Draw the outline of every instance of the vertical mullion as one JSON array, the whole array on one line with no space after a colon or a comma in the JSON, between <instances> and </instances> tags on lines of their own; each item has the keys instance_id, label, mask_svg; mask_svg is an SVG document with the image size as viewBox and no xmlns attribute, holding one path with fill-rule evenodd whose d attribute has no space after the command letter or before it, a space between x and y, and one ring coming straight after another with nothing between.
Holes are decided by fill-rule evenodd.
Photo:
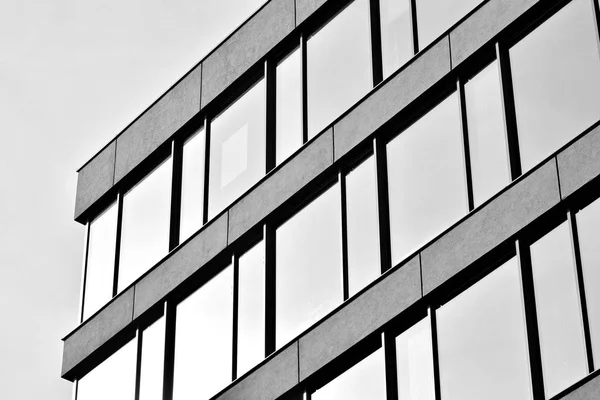
<instances>
[{"instance_id":1,"label":"vertical mullion","mask_svg":"<svg viewBox=\"0 0 600 400\"><path fill-rule=\"evenodd\" d=\"M342 250L341 248L342 256L342 267L343 299L345 300L349 298L349 279L348 256L348 238L347 215L346 186L346 182L345 175L340 171L338 175L340 189L341 209L341 228Z\"/></svg>"},{"instance_id":2,"label":"vertical mullion","mask_svg":"<svg viewBox=\"0 0 600 400\"><path fill-rule=\"evenodd\" d=\"M533 274L530 250L528 246L519 239L516 243L516 252L520 268L524 305L528 345L533 395L533 400L541 400L545 398L539 333L537 319L537 312L534 288Z\"/></svg>"},{"instance_id":3,"label":"vertical mullion","mask_svg":"<svg viewBox=\"0 0 600 400\"><path fill-rule=\"evenodd\" d=\"M267 173L275 167L276 163L276 64L271 60L266 59L264 69L266 93L265 92L266 116L266 143L265 172Z\"/></svg>"},{"instance_id":4,"label":"vertical mullion","mask_svg":"<svg viewBox=\"0 0 600 400\"><path fill-rule=\"evenodd\" d=\"M142 354L143 336L143 332L139 327L136 331L137 346L136 361L136 367L135 390L135 395L134 399L139 400L140 393L141 371Z\"/></svg>"},{"instance_id":5,"label":"vertical mullion","mask_svg":"<svg viewBox=\"0 0 600 400\"><path fill-rule=\"evenodd\" d=\"M302 142L305 143L308 141L308 103L307 66L307 39L304 33L300 37L301 65L301 74L302 96Z\"/></svg>"},{"instance_id":6,"label":"vertical mullion","mask_svg":"<svg viewBox=\"0 0 600 400\"><path fill-rule=\"evenodd\" d=\"M182 186L183 151L183 142L179 140L173 140L171 152L172 160L172 178L171 199L170 222L169 252L179 245L180 237L181 200Z\"/></svg>"},{"instance_id":7,"label":"vertical mullion","mask_svg":"<svg viewBox=\"0 0 600 400\"><path fill-rule=\"evenodd\" d=\"M164 303L165 325L165 335L164 358L163 381L163 400L172 400L173 394L174 362L176 323L176 305L169 301Z\"/></svg>"},{"instance_id":8,"label":"vertical mullion","mask_svg":"<svg viewBox=\"0 0 600 400\"><path fill-rule=\"evenodd\" d=\"M72 394L71 396L72 400L77 400L78 396L78 385L79 379L75 379L73 383L72 390Z\"/></svg>"},{"instance_id":9,"label":"vertical mullion","mask_svg":"<svg viewBox=\"0 0 600 400\"><path fill-rule=\"evenodd\" d=\"M411 29L413 38L413 54L417 54L419 51L418 34L417 17L417 13L416 0L409 0L409 9L411 25Z\"/></svg>"},{"instance_id":10,"label":"vertical mullion","mask_svg":"<svg viewBox=\"0 0 600 400\"><path fill-rule=\"evenodd\" d=\"M575 214L570 210L567 215L571 234L573 255L576 267L576 272L578 284L580 305L582 316L582 321L584 333L588 365L588 372L594 371L594 367L593 352L588 314L586 295L582 263L580 249L578 233Z\"/></svg>"},{"instance_id":11,"label":"vertical mullion","mask_svg":"<svg viewBox=\"0 0 600 400\"><path fill-rule=\"evenodd\" d=\"M89 249L89 241L91 226L91 221L88 220L85 227L84 248L83 255L81 284L80 291L79 314L79 323L83 322L84 315L85 299L86 286L87 276L87 256Z\"/></svg>"},{"instance_id":12,"label":"vertical mullion","mask_svg":"<svg viewBox=\"0 0 600 400\"><path fill-rule=\"evenodd\" d=\"M123 194L120 190L117 195L117 227L116 238L115 255L114 266L113 287L113 291L112 295L116 296L118 292L119 263L120 261L120 250L121 238L123 210Z\"/></svg>"},{"instance_id":13,"label":"vertical mullion","mask_svg":"<svg viewBox=\"0 0 600 400\"><path fill-rule=\"evenodd\" d=\"M208 213L209 191L209 179L210 157L210 142L211 130L209 120L207 116L204 121L205 137L205 149L204 153L205 157L204 174L203 208L203 224L206 224L208 221Z\"/></svg>"},{"instance_id":14,"label":"vertical mullion","mask_svg":"<svg viewBox=\"0 0 600 400\"><path fill-rule=\"evenodd\" d=\"M382 49L381 34L380 9L380 0L370 0L370 20L372 64L373 80L373 88L383 80Z\"/></svg>"},{"instance_id":15,"label":"vertical mullion","mask_svg":"<svg viewBox=\"0 0 600 400\"><path fill-rule=\"evenodd\" d=\"M275 304L276 298L276 269L275 260L276 256L275 249L275 230L271 225L265 224L263 228L263 236L265 243L265 358L276 350L276 308Z\"/></svg>"},{"instance_id":16,"label":"vertical mullion","mask_svg":"<svg viewBox=\"0 0 600 400\"><path fill-rule=\"evenodd\" d=\"M233 254L232 258L233 270L233 319L232 352L232 381L237 378L237 373L238 335L238 331L239 295L239 256Z\"/></svg>"},{"instance_id":17,"label":"vertical mullion","mask_svg":"<svg viewBox=\"0 0 600 400\"><path fill-rule=\"evenodd\" d=\"M306 390L303 393L302 399L305 400L311 400L311 393Z\"/></svg>"},{"instance_id":18,"label":"vertical mullion","mask_svg":"<svg viewBox=\"0 0 600 400\"><path fill-rule=\"evenodd\" d=\"M441 400L441 382L440 375L439 354L438 347L437 328L437 324L436 311L432 307L428 307L428 315L430 324L432 347L432 352L434 375L434 384L435 400Z\"/></svg>"},{"instance_id":19,"label":"vertical mullion","mask_svg":"<svg viewBox=\"0 0 600 400\"><path fill-rule=\"evenodd\" d=\"M512 180L518 178L522 173L517 127L514 94L512 84L512 75L508 51L505 46L502 46L497 42L495 46L499 69L503 109L504 109L504 116L509 158L509 162Z\"/></svg>"},{"instance_id":20,"label":"vertical mullion","mask_svg":"<svg viewBox=\"0 0 600 400\"><path fill-rule=\"evenodd\" d=\"M398 400L398 388L397 365L395 338L387 332L382 332L381 339L384 353L386 381L386 400Z\"/></svg>"},{"instance_id":21,"label":"vertical mullion","mask_svg":"<svg viewBox=\"0 0 600 400\"><path fill-rule=\"evenodd\" d=\"M467 110L466 100L464 86L464 84L459 77L457 80L457 91L459 99L459 104L461 116L460 120L463 137L463 148L465 167L465 173L467 185L467 190L468 206L469 210L473 210L475 206L474 203L474 190L473 186L471 165L470 152L468 129Z\"/></svg>"},{"instance_id":22,"label":"vertical mullion","mask_svg":"<svg viewBox=\"0 0 600 400\"><path fill-rule=\"evenodd\" d=\"M385 145L381 139L375 138L373 142L376 169L377 209L378 213L380 248L381 272L383 273L392 267L391 254L390 224L389 213L388 179L387 172L387 162Z\"/></svg>"}]
</instances>

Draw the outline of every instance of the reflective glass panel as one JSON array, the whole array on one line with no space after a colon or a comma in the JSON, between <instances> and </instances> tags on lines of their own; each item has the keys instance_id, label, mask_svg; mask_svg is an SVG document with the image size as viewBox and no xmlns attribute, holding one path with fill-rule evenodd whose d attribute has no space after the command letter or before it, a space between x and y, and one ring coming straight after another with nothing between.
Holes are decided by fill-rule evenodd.
<instances>
[{"instance_id":1,"label":"reflective glass panel","mask_svg":"<svg viewBox=\"0 0 600 400\"><path fill-rule=\"evenodd\" d=\"M531 252L542 362L546 397L549 398L566 388L587 374L587 362L577 288L576 273L573 257L569 229L566 221L532 245Z\"/></svg>"},{"instance_id":2,"label":"reflective glass panel","mask_svg":"<svg viewBox=\"0 0 600 400\"><path fill-rule=\"evenodd\" d=\"M401 334L396 339L396 352L399 400L435 400L435 395L433 361L432 341L431 330L431 322L429 318L425 318Z\"/></svg>"},{"instance_id":3,"label":"reflective glass panel","mask_svg":"<svg viewBox=\"0 0 600 400\"><path fill-rule=\"evenodd\" d=\"M240 257L239 262L238 311L238 329L237 376L239 377L264 359L265 355L265 247L262 241Z\"/></svg>"},{"instance_id":4,"label":"reflective glass panel","mask_svg":"<svg viewBox=\"0 0 600 400\"><path fill-rule=\"evenodd\" d=\"M140 376L139 400L161 400L163 392L163 379L165 355L165 318L162 317L145 329L142 334L142 346Z\"/></svg>"},{"instance_id":5,"label":"reflective glass panel","mask_svg":"<svg viewBox=\"0 0 600 400\"><path fill-rule=\"evenodd\" d=\"M307 41L307 75L308 97L308 137L312 138L357 101L373 87L371 60L369 9L369 0L355 0L345 8Z\"/></svg>"},{"instance_id":6,"label":"reflective glass panel","mask_svg":"<svg viewBox=\"0 0 600 400\"><path fill-rule=\"evenodd\" d=\"M178 305L176 312L176 326L173 400L203 400L208 399L226 386L232 380L233 302L233 272L230 265Z\"/></svg>"},{"instance_id":7,"label":"reflective glass panel","mask_svg":"<svg viewBox=\"0 0 600 400\"><path fill-rule=\"evenodd\" d=\"M478 5L483 0L416 0L417 19L419 50L423 49Z\"/></svg>"},{"instance_id":8,"label":"reflective glass panel","mask_svg":"<svg viewBox=\"0 0 600 400\"><path fill-rule=\"evenodd\" d=\"M361 400L365 399L374 400L385 400L386 396L385 375L384 352L379 349L312 394L311 400Z\"/></svg>"},{"instance_id":9,"label":"reflective glass panel","mask_svg":"<svg viewBox=\"0 0 600 400\"><path fill-rule=\"evenodd\" d=\"M464 85L467 114L468 134L474 202L477 207L510 183L509 167L502 101L500 86L500 78L497 62L493 62Z\"/></svg>"},{"instance_id":10,"label":"reflective glass panel","mask_svg":"<svg viewBox=\"0 0 600 400\"><path fill-rule=\"evenodd\" d=\"M123 198L123 204L119 270L118 287L120 291L138 278L169 252L170 207L172 163L170 157L155 169L133 188L126 193Z\"/></svg>"},{"instance_id":11,"label":"reflective glass panel","mask_svg":"<svg viewBox=\"0 0 600 400\"><path fill-rule=\"evenodd\" d=\"M228 206L265 175L265 139L266 121L265 86L263 78L250 89L211 122L210 142L209 193L208 216L212 218Z\"/></svg>"},{"instance_id":12,"label":"reflective glass panel","mask_svg":"<svg viewBox=\"0 0 600 400\"><path fill-rule=\"evenodd\" d=\"M381 35L383 73L384 80L413 56L413 43L411 27L411 20L409 0L380 0Z\"/></svg>"},{"instance_id":13,"label":"reflective glass panel","mask_svg":"<svg viewBox=\"0 0 600 400\"><path fill-rule=\"evenodd\" d=\"M183 148L182 175L181 202L180 231L180 244L184 241L199 229L203 223L205 152L205 131L201 129L185 141Z\"/></svg>"},{"instance_id":14,"label":"reflective glass panel","mask_svg":"<svg viewBox=\"0 0 600 400\"><path fill-rule=\"evenodd\" d=\"M514 257L439 309L437 315L438 343L442 400L459 399L463 400L488 399L532 399L528 355L528 350L518 261Z\"/></svg>"},{"instance_id":15,"label":"reflective glass panel","mask_svg":"<svg viewBox=\"0 0 600 400\"><path fill-rule=\"evenodd\" d=\"M597 106L600 101L600 62L594 18L591 2L587 0L574 0L510 49L510 55L522 168L524 172L530 169L600 119L600 107Z\"/></svg>"},{"instance_id":16,"label":"reflective glass panel","mask_svg":"<svg viewBox=\"0 0 600 400\"><path fill-rule=\"evenodd\" d=\"M381 274L378 219L376 177L374 157L370 157L346 176L346 194L348 251L348 272L349 294L353 295L375 279Z\"/></svg>"},{"instance_id":17,"label":"reflective glass panel","mask_svg":"<svg viewBox=\"0 0 600 400\"><path fill-rule=\"evenodd\" d=\"M112 203L102 214L97 217L90 223L88 243L85 288L85 294L83 314L83 319L86 319L102 307L112 298L113 290L114 271L116 240L117 220L118 207L116 203Z\"/></svg>"},{"instance_id":18,"label":"reflective glass panel","mask_svg":"<svg viewBox=\"0 0 600 400\"><path fill-rule=\"evenodd\" d=\"M318 197L283 224L276 231L276 346L280 347L315 323L342 302L341 225L340 190L338 183Z\"/></svg>"},{"instance_id":19,"label":"reflective glass panel","mask_svg":"<svg viewBox=\"0 0 600 400\"><path fill-rule=\"evenodd\" d=\"M136 367L136 360L137 340L132 340L118 350L107 359L96 367L81 379L78 383L77 396L77 400L133 400L135 395Z\"/></svg>"},{"instance_id":20,"label":"reflective glass panel","mask_svg":"<svg viewBox=\"0 0 600 400\"><path fill-rule=\"evenodd\" d=\"M301 53L299 49L296 49L277 65L276 72L276 164L280 164L302 145L302 108Z\"/></svg>"},{"instance_id":21,"label":"reflective glass panel","mask_svg":"<svg viewBox=\"0 0 600 400\"><path fill-rule=\"evenodd\" d=\"M387 165L389 190L392 261L396 264L440 233L468 212L468 206L463 151L463 139L460 125L457 95L453 94L387 144Z\"/></svg>"}]
</instances>

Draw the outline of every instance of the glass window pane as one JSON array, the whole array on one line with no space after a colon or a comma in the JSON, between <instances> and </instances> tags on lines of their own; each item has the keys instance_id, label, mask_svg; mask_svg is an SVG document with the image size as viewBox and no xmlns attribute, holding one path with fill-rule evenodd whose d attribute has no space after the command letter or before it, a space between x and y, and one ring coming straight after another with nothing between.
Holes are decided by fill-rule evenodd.
<instances>
[{"instance_id":1,"label":"glass window pane","mask_svg":"<svg viewBox=\"0 0 600 400\"><path fill-rule=\"evenodd\" d=\"M596 201L577 213L576 217L578 230L586 297L589 323L590 327L594 362L597 370L600 365L600 199Z\"/></svg>"},{"instance_id":2,"label":"glass window pane","mask_svg":"<svg viewBox=\"0 0 600 400\"><path fill-rule=\"evenodd\" d=\"M369 0L355 0L307 41L307 75L308 97L308 137L312 138L357 101L373 87L371 59L369 10Z\"/></svg>"},{"instance_id":3,"label":"glass window pane","mask_svg":"<svg viewBox=\"0 0 600 400\"><path fill-rule=\"evenodd\" d=\"M276 72L276 164L279 164L289 157L292 153L302 146L302 108L301 53L299 49L296 49L277 65Z\"/></svg>"},{"instance_id":4,"label":"glass window pane","mask_svg":"<svg viewBox=\"0 0 600 400\"><path fill-rule=\"evenodd\" d=\"M181 204L180 235L180 244L194 233L202 226L203 222L204 184L205 160L205 130L201 129L185 141L183 148L182 175Z\"/></svg>"},{"instance_id":5,"label":"glass window pane","mask_svg":"<svg viewBox=\"0 0 600 400\"><path fill-rule=\"evenodd\" d=\"M463 140L460 124L457 95L453 94L387 144L387 150L392 256L393 264L397 264L409 255L466 214L468 205L463 152Z\"/></svg>"},{"instance_id":6,"label":"glass window pane","mask_svg":"<svg viewBox=\"0 0 600 400\"><path fill-rule=\"evenodd\" d=\"M265 92L264 78L262 79L211 122L210 142L209 195L208 214L210 219L228 206L265 175L265 141L266 119Z\"/></svg>"},{"instance_id":7,"label":"glass window pane","mask_svg":"<svg viewBox=\"0 0 600 400\"><path fill-rule=\"evenodd\" d=\"M142 336L142 346L140 376L139 400L161 400L163 392L163 371L165 355L165 318L163 316L144 330Z\"/></svg>"},{"instance_id":8,"label":"glass window pane","mask_svg":"<svg viewBox=\"0 0 600 400\"><path fill-rule=\"evenodd\" d=\"M374 157L370 157L346 176L346 194L348 249L348 271L349 295L355 294L375 279L381 274L378 219L376 177Z\"/></svg>"},{"instance_id":9,"label":"glass window pane","mask_svg":"<svg viewBox=\"0 0 600 400\"><path fill-rule=\"evenodd\" d=\"M524 172L530 169L599 119L600 112L600 64L593 10L589 0L575 0L564 8L510 49L510 55L522 167Z\"/></svg>"},{"instance_id":10,"label":"glass window pane","mask_svg":"<svg viewBox=\"0 0 600 400\"><path fill-rule=\"evenodd\" d=\"M449 302L437 311L438 346L439 354L442 399L478 400L483 399L532 399L522 293L517 259L513 258Z\"/></svg>"},{"instance_id":11,"label":"glass window pane","mask_svg":"<svg viewBox=\"0 0 600 400\"><path fill-rule=\"evenodd\" d=\"M163 257L169 250L170 207L172 163L170 157L124 195L122 220L118 286L119 292L137 279Z\"/></svg>"},{"instance_id":12,"label":"glass window pane","mask_svg":"<svg viewBox=\"0 0 600 400\"><path fill-rule=\"evenodd\" d=\"M475 206L479 205L510 183L509 169L503 110L498 65L496 60L465 84L465 93L472 178L473 182L473 193Z\"/></svg>"},{"instance_id":13,"label":"glass window pane","mask_svg":"<svg viewBox=\"0 0 600 400\"><path fill-rule=\"evenodd\" d=\"M78 382L77 395L77 400L133 400L135 395L136 367L136 360L137 340L132 340L117 351L87 374Z\"/></svg>"},{"instance_id":14,"label":"glass window pane","mask_svg":"<svg viewBox=\"0 0 600 400\"><path fill-rule=\"evenodd\" d=\"M231 382L232 377L233 307L233 272L231 266L229 266L178 305L176 312L175 363L174 370L173 400L191 399L196 400L209 399Z\"/></svg>"},{"instance_id":15,"label":"glass window pane","mask_svg":"<svg viewBox=\"0 0 600 400\"><path fill-rule=\"evenodd\" d=\"M411 27L412 26L410 10L409 0L380 0L381 34L383 73L384 80L413 56L413 43Z\"/></svg>"},{"instance_id":16,"label":"glass window pane","mask_svg":"<svg viewBox=\"0 0 600 400\"><path fill-rule=\"evenodd\" d=\"M576 274L573 258L568 224L565 222L539 240L531 246L531 253L542 361L545 389L547 398L551 397L572 384L587 374L587 366L580 308L577 289Z\"/></svg>"},{"instance_id":17,"label":"glass window pane","mask_svg":"<svg viewBox=\"0 0 600 400\"><path fill-rule=\"evenodd\" d=\"M305 207L276 230L276 344L278 348L308 328L342 302L341 227L340 190L337 183Z\"/></svg>"},{"instance_id":18,"label":"glass window pane","mask_svg":"<svg viewBox=\"0 0 600 400\"><path fill-rule=\"evenodd\" d=\"M435 395L431 327L431 322L429 318L425 318L401 334L396 339L396 352L399 400L435 400Z\"/></svg>"},{"instance_id":19,"label":"glass window pane","mask_svg":"<svg viewBox=\"0 0 600 400\"><path fill-rule=\"evenodd\" d=\"M237 376L239 377L263 360L265 356L265 249L264 242L260 242L239 258L238 316L238 343Z\"/></svg>"},{"instance_id":20,"label":"glass window pane","mask_svg":"<svg viewBox=\"0 0 600 400\"><path fill-rule=\"evenodd\" d=\"M360 400L364 399L375 400L385 400L386 396L385 375L384 352L379 349L324 386L320 389L314 392L310 397L314 400Z\"/></svg>"},{"instance_id":21,"label":"glass window pane","mask_svg":"<svg viewBox=\"0 0 600 400\"><path fill-rule=\"evenodd\" d=\"M115 202L90 223L88 243L84 302L83 319L86 319L98 310L112 298L113 291L114 269L116 241L117 219L117 214L118 208Z\"/></svg>"},{"instance_id":22,"label":"glass window pane","mask_svg":"<svg viewBox=\"0 0 600 400\"><path fill-rule=\"evenodd\" d=\"M418 35L419 49L421 50L431 43L438 37L478 5L483 0L416 0Z\"/></svg>"}]
</instances>

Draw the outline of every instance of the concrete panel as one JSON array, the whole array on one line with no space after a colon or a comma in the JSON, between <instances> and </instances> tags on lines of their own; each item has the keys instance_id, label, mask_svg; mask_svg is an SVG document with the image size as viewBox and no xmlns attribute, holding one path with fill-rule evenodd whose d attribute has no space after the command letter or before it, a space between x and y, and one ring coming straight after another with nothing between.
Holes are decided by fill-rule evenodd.
<instances>
[{"instance_id":1,"label":"concrete panel","mask_svg":"<svg viewBox=\"0 0 600 400\"><path fill-rule=\"evenodd\" d=\"M448 38L444 37L435 45L424 53L421 54L397 75L380 87L342 119L334 125L335 160L338 159L380 127L391 118L417 98L450 71L450 51Z\"/></svg>"},{"instance_id":2,"label":"concrete panel","mask_svg":"<svg viewBox=\"0 0 600 400\"><path fill-rule=\"evenodd\" d=\"M139 316L162 299L166 295L223 250L227 244L227 233L228 217L226 212L206 226L203 230L184 245L179 248L135 285L135 296L134 319Z\"/></svg>"},{"instance_id":3,"label":"concrete panel","mask_svg":"<svg viewBox=\"0 0 600 400\"><path fill-rule=\"evenodd\" d=\"M471 55L483 45L493 38L511 23L540 0L490 0L466 20L450 32L450 40L452 52L452 66L455 67Z\"/></svg>"},{"instance_id":4,"label":"concrete panel","mask_svg":"<svg viewBox=\"0 0 600 400\"><path fill-rule=\"evenodd\" d=\"M308 18L311 15L320 7L325 4L327 0L296 0L296 25L298 25Z\"/></svg>"},{"instance_id":5,"label":"concrete panel","mask_svg":"<svg viewBox=\"0 0 600 400\"><path fill-rule=\"evenodd\" d=\"M298 382L298 343L294 342L287 348L269 360L263 365L249 375L233 385L232 387L216 398L216 400L236 400L240 399L249 400L274 400L294 387Z\"/></svg>"},{"instance_id":6,"label":"concrete panel","mask_svg":"<svg viewBox=\"0 0 600 400\"><path fill-rule=\"evenodd\" d=\"M256 14L228 39L217 48L202 64L203 71L202 82L202 109L204 107L259 60L288 34L295 28L294 11L294 0L271 0Z\"/></svg>"},{"instance_id":7,"label":"concrete panel","mask_svg":"<svg viewBox=\"0 0 600 400\"><path fill-rule=\"evenodd\" d=\"M399 269L391 273L382 280L309 332L299 340L300 380L302 381L370 334L395 317L411 305L421 298L420 265L418 255Z\"/></svg>"},{"instance_id":8,"label":"concrete panel","mask_svg":"<svg viewBox=\"0 0 600 400\"><path fill-rule=\"evenodd\" d=\"M562 197L565 198L590 181L600 175L600 127L597 127L591 131L557 155L558 166Z\"/></svg>"},{"instance_id":9,"label":"concrete panel","mask_svg":"<svg viewBox=\"0 0 600 400\"><path fill-rule=\"evenodd\" d=\"M168 139L200 110L200 100L201 66L198 66L187 75L155 104L141 116L117 138L117 149L115 173L115 183L119 181L136 166Z\"/></svg>"},{"instance_id":10,"label":"concrete panel","mask_svg":"<svg viewBox=\"0 0 600 400\"><path fill-rule=\"evenodd\" d=\"M78 172L78 176L74 219L76 219L113 186L116 150L116 141L113 141Z\"/></svg>"},{"instance_id":11,"label":"concrete panel","mask_svg":"<svg viewBox=\"0 0 600 400\"><path fill-rule=\"evenodd\" d=\"M81 362L120 331L126 327L132 321L134 294L134 289L130 288L124 292L110 302L107 307L87 321L69 336L64 341L62 371L62 376L68 373Z\"/></svg>"},{"instance_id":12,"label":"concrete panel","mask_svg":"<svg viewBox=\"0 0 600 400\"><path fill-rule=\"evenodd\" d=\"M555 160L551 159L541 167L506 191L451 230L428 247L421 254L423 287L425 295L459 272L533 221L560 201L557 172Z\"/></svg>"},{"instance_id":13,"label":"concrete panel","mask_svg":"<svg viewBox=\"0 0 600 400\"><path fill-rule=\"evenodd\" d=\"M230 209L229 243L231 243L273 211L333 163L333 132L331 128L311 143L278 170L245 196Z\"/></svg>"},{"instance_id":14,"label":"concrete panel","mask_svg":"<svg viewBox=\"0 0 600 400\"><path fill-rule=\"evenodd\" d=\"M565 400L596 400L600 398L600 375L597 371L582 380L583 382L576 383L574 389L569 389L562 393L556 396L556 399Z\"/></svg>"}]
</instances>

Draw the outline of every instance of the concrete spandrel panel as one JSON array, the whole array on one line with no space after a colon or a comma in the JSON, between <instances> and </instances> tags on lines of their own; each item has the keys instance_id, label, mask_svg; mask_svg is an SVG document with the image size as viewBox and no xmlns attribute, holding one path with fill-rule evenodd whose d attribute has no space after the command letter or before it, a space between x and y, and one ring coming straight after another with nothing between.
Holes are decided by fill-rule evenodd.
<instances>
[{"instance_id":1,"label":"concrete spandrel panel","mask_svg":"<svg viewBox=\"0 0 600 400\"><path fill-rule=\"evenodd\" d=\"M417 256L390 274L346 305L299 339L300 381L305 379L373 332L398 315L421 298L421 286L419 257Z\"/></svg>"},{"instance_id":2,"label":"concrete spandrel panel","mask_svg":"<svg viewBox=\"0 0 600 400\"><path fill-rule=\"evenodd\" d=\"M171 255L139 281L135 286L135 297L134 318L136 318L158 302L169 293L223 250L227 244L227 234L228 214L224 213L204 227L202 231L182 246L174 251Z\"/></svg>"},{"instance_id":3,"label":"concrete spandrel panel","mask_svg":"<svg viewBox=\"0 0 600 400\"><path fill-rule=\"evenodd\" d=\"M117 138L117 148L115 172L115 184L119 181L155 150L164 143L180 128L200 111L200 88L202 71L201 66L197 66L155 104L143 114Z\"/></svg>"},{"instance_id":4,"label":"concrete spandrel panel","mask_svg":"<svg viewBox=\"0 0 600 400\"><path fill-rule=\"evenodd\" d=\"M557 156L560 181L561 193L563 199L567 197L593 179L600 175L600 126L590 131L562 152Z\"/></svg>"},{"instance_id":5,"label":"concrete spandrel panel","mask_svg":"<svg viewBox=\"0 0 600 400\"><path fill-rule=\"evenodd\" d=\"M271 0L238 30L202 62L202 109L259 60L295 28L294 11L294 0Z\"/></svg>"},{"instance_id":6,"label":"concrete spandrel panel","mask_svg":"<svg viewBox=\"0 0 600 400\"><path fill-rule=\"evenodd\" d=\"M555 158L551 160L520 181L455 227L421 252L423 288L424 294L427 294L529 224L544 213L549 210L560 201L556 163Z\"/></svg>"},{"instance_id":7,"label":"concrete spandrel panel","mask_svg":"<svg viewBox=\"0 0 600 400\"><path fill-rule=\"evenodd\" d=\"M555 397L555 399L560 400L595 400L600 398L600 375L597 370L596 372L589 376L589 378L584 378L582 383L576 383L573 389L569 389Z\"/></svg>"},{"instance_id":8,"label":"concrete spandrel panel","mask_svg":"<svg viewBox=\"0 0 600 400\"><path fill-rule=\"evenodd\" d=\"M296 0L296 25L298 25L308 18L311 15L320 7L325 4L328 0Z\"/></svg>"},{"instance_id":9,"label":"concrete spandrel panel","mask_svg":"<svg viewBox=\"0 0 600 400\"><path fill-rule=\"evenodd\" d=\"M113 182L115 166L116 148L116 141L113 141L79 171L78 176L74 219L75 217L76 221L82 214L113 186Z\"/></svg>"},{"instance_id":10,"label":"concrete spandrel panel","mask_svg":"<svg viewBox=\"0 0 600 400\"><path fill-rule=\"evenodd\" d=\"M534 5L541 0L490 0L449 33L452 52L452 66L454 68L472 54L483 45L493 38L511 23Z\"/></svg>"},{"instance_id":11,"label":"concrete spandrel panel","mask_svg":"<svg viewBox=\"0 0 600 400\"><path fill-rule=\"evenodd\" d=\"M71 371L91 354L99 348L124 328L131 323L133 311L134 293L134 288L131 287L110 302L105 308L88 320L69 336L64 341L62 371L61 375L69 379L74 379L70 375Z\"/></svg>"},{"instance_id":12,"label":"concrete spandrel panel","mask_svg":"<svg viewBox=\"0 0 600 400\"><path fill-rule=\"evenodd\" d=\"M333 133L331 127L303 149L278 170L267 178L239 201L230 209L229 244L234 241L282 204L300 189L307 184L333 163Z\"/></svg>"},{"instance_id":13,"label":"concrete spandrel panel","mask_svg":"<svg viewBox=\"0 0 600 400\"><path fill-rule=\"evenodd\" d=\"M375 131L447 74L450 70L450 51L448 38L444 37L432 47L419 55L403 70L368 96L366 99L334 125L335 160L337 160Z\"/></svg>"}]
</instances>

